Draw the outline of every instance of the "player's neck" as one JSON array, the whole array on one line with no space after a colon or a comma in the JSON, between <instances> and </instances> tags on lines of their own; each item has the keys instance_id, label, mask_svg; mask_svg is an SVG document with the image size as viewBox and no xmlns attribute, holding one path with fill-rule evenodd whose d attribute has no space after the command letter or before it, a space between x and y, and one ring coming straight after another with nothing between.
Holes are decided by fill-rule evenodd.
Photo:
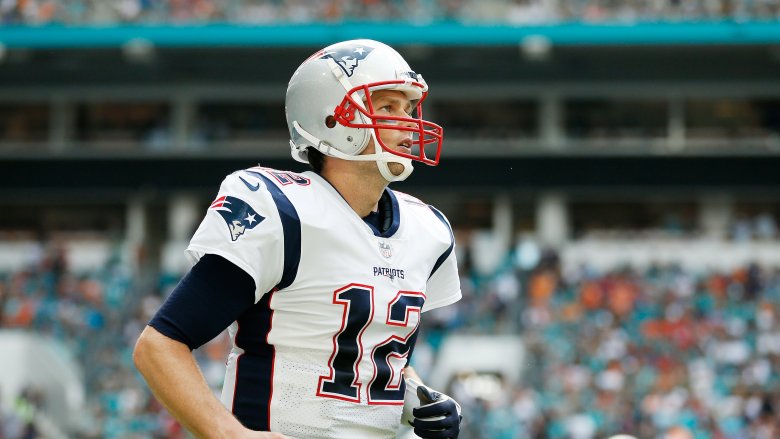
<instances>
[{"instance_id":1,"label":"player's neck","mask_svg":"<svg viewBox=\"0 0 780 439\"><path fill-rule=\"evenodd\" d=\"M325 168L322 173L322 177L326 179L340 194L347 202L354 211L362 218L368 215L375 210L378 202L388 183L385 179L378 175L379 178L367 178L366 173L352 171L353 169L343 169L339 170Z\"/></svg>"}]
</instances>

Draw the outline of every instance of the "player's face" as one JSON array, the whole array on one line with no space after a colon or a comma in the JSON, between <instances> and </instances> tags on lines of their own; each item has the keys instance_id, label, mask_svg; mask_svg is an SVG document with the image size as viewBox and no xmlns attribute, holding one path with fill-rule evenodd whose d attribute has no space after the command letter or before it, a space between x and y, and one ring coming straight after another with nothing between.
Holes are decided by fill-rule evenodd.
<instances>
[{"instance_id":1,"label":"player's face","mask_svg":"<svg viewBox=\"0 0 780 439\"><path fill-rule=\"evenodd\" d=\"M382 115L405 117L409 117L414 109L415 102L410 101L404 92L393 90L379 90L371 94L371 97L374 113L381 118L377 121L384 124L399 124L399 122L389 120L385 121L381 120ZM411 147L413 143L411 132L406 130L378 129L378 135L382 142L389 148L396 151L407 153L411 153ZM404 169L403 165L396 163L390 163L389 168L394 175L400 175ZM364 150L362 154L369 154L374 153L377 147L372 139L368 147ZM401 122L413 127L414 124L407 122Z\"/></svg>"}]
</instances>

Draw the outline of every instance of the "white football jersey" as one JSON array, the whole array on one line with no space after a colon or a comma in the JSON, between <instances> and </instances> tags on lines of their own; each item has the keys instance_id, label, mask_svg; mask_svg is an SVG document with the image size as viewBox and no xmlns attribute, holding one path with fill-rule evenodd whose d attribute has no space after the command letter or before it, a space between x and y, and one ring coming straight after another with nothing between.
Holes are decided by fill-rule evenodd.
<instances>
[{"instance_id":1,"label":"white football jersey","mask_svg":"<svg viewBox=\"0 0 780 439\"><path fill-rule=\"evenodd\" d=\"M229 327L232 344L222 396L223 403L250 429L277 431L300 439L317 438L361 439L395 438L401 416L405 387L401 374L412 350L421 313L455 302L461 297L451 226L440 212L411 196L386 189L394 207L391 226L384 234L363 220L327 181L314 172L297 173L257 167L232 173L223 181L218 195L192 239L187 252L193 263L205 254L218 254L246 271L256 282L255 305Z\"/></svg>"}]
</instances>

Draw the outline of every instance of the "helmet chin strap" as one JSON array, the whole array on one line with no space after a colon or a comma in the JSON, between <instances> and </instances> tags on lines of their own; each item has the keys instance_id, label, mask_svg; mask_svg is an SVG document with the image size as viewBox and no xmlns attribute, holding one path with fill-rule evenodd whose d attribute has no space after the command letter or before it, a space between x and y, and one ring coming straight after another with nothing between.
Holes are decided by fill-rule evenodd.
<instances>
[{"instance_id":1,"label":"helmet chin strap","mask_svg":"<svg viewBox=\"0 0 780 439\"><path fill-rule=\"evenodd\" d=\"M381 175L389 182L402 181L406 179L412 172L414 169L411 159L394 156L394 158L386 160L377 160L376 163ZM403 171L398 175L393 174L389 167L389 163L397 163L403 166ZM393 155L388 153L384 153L380 155Z\"/></svg>"},{"instance_id":2,"label":"helmet chin strap","mask_svg":"<svg viewBox=\"0 0 780 439\"><path fill-rule=\"evenodd\" d=\"M325 155L334 157L350 161L375 161L380 173L388 182L401 181L405 180L414 170L412 160L408 158L397 156L389 152L384 151L372 154L358 155L353 155L345 154L328 143L317 138L302 128L297 121L292 121L293 129L303 138ZM398 175L393 174L389 167L390 163L397 163L403 166L403 171ZM372 128L371 135L374 140L375 148L380 147L374 130ZM295 149L301 149L299 146L291 141L291 147ZM308 145L303 146L304 150Z\"/></svg>"}]
</instances>

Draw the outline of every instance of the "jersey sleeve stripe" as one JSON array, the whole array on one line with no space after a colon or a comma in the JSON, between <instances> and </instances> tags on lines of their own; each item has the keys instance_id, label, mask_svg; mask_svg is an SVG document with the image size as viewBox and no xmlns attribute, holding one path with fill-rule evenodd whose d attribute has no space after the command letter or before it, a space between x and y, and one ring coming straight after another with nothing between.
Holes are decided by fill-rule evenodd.
<instances>
[{"instance_id":1,"label":"jersey sleeve stripe","mask_svg":"<svg viewBox=\"0 0 780 439\"><path fill-rule=\"evenodd\" d=\"M284 260L283 273L280 282L276 285L276 289L281 290L291 285L297 276L301 255L301 225L299 216L296 209L285 194L267 177L259 172L246 170L246 172L261 178L264 182L275 203L281 220L284 237Z\"/></svg>"},{"instance_id":2,"label":"jersey sleeve stripe","mask_svg":"<svg viewBox=\"0 0 780 439\"><path fill-rule=\"evenodd\" d=\"M450 225L442 213L432 206L428 206L431 210L447 228L450 234L450 245L445 251L437 260L429 276L429 280L433 275L449 256L452 252L454 247L454 234Z\"/></svg>"}]
</instances>

